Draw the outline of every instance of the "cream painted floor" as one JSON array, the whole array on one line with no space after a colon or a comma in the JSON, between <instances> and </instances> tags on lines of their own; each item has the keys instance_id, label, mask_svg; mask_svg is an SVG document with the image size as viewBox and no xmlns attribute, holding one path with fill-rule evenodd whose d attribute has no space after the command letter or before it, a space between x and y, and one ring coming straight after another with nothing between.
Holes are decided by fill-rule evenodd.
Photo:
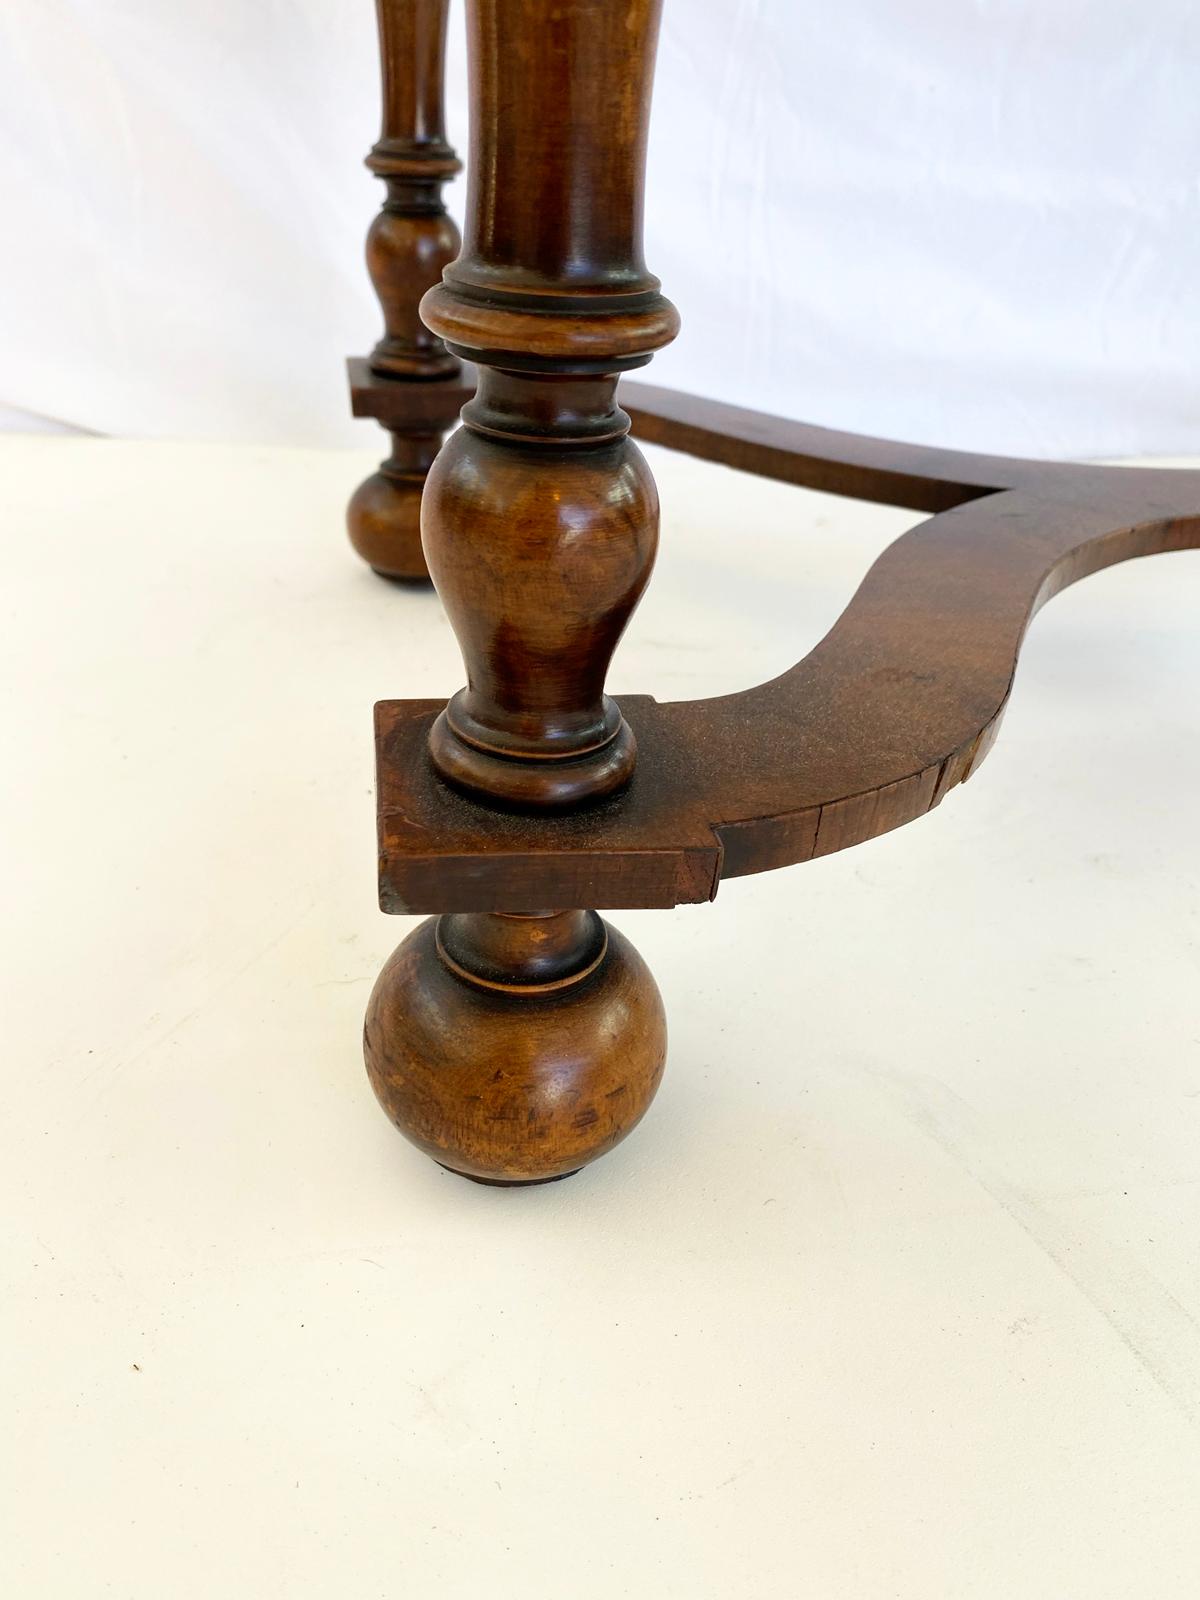
<instances>
[{"instance_id":1,"label":"cream painted floor","mask_svg":"<svg viewBox=\"0 0 1200 1600\"><path fill-rule=\"evenodd\" d=\"M17 1600L210 1600L460 1600L1196 1600L1200 1565L1200 554L1164 556L1102 574L1054 601L1033 626L1005 729L981 773L926 820L840 856L724 887L715 906L616 916L657 972L672 1022L671 1062L655 1109L621 1150L570 1182L525 1192L477 1188L446 1175L402 1142L375 1107L360 1064L360 1017L378 966L411 924L379 915L374 900L371 703L378 696L446 694L460 682L456 647L435 598L386 587L355 562L340 532L343 503L374 455L9 437L2 442L6 1109L3 1121L6 1535L0 1541L0 1592ZM744 685L784 668L825 631L877 550L916 518L797 492L653 452L665 510L660 570L613 669L613 687L683 698Z\"/></svg>"}]
</instances>

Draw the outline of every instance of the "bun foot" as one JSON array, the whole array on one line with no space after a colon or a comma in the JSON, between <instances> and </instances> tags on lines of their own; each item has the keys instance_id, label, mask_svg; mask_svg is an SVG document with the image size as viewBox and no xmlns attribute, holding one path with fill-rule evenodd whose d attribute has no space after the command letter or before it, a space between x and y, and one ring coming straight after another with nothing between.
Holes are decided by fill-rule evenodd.
<instances>
[{"instance_id":1,"label":"bun foot","mask_svg":"<svg viewBox=\"0 0 1200 1600\"><path fill-rule=\"evenodd\" d=\"M419 515L422 486L418 483L398 481L379 471L367 478L353 495L347 510L347 526L351 545L379 576L395 581L430 583L430 579L420 541Z\"/></svg>"},{"instance_id":2,"label":"bun foot","mask_svg":"<svg viewBox=\"0 0 1200 1600\"><path fill-rule=\"evenodd\" d=\"M347 531L353 548L379 576L395 581L418 583L431 583L422 547L420 529L420 508L425 475L423 470L407 471L397 468L394 455L358 487L347 506Z\"/></svg>"},{"instance_id":3,"label":"bun foot","mask_svg":"<svg viewBox=\"0 0 1200 1600\"><path fill-rule=\"evenodd\" d=\"M402 1133L435 1161L458 1175L494 1185L533 1184L569 1176L617 1145L640 1122L658 1087L666 1056L666 1020L656 983L633 946L594 912L573 911L532 916L493 914L452 915L426 921L401 944L385 966L369 1001L364 1036L367 1071L379 1103Z\"/></svg>"}]
</instances>

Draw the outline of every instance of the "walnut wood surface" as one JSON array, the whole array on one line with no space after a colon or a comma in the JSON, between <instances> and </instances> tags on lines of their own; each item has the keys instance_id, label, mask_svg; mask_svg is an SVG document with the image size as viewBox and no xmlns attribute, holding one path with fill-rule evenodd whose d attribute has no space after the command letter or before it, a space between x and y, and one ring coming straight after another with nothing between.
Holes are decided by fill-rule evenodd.
<instances>
[{"instance_id":1,"label":"walnut wood surface","mask_svg":"<svg viewBox=\"0 0 1200 1600\"><path fill-rule=\"evenodd\" d=\"M470 915L427 920L401 944L381 973L369 1003L363 1034L368 1077L383 1108L408 1139L441 1164L462 1175L493 1184L536 1183L567 1175L611 1149L639 1122L654 1097L666 1059L666 1023L660 994L645 964L627 940L593 913L577 911L532 918Z\"/></svg>"},{"instance_id":2,"label":"walnut wood surface","mask_svg":"<svg viewBox=\"0 0 1200 1600\"><path fill-rule=\"evenodd\" d=\"M1200 473L1015 462L858 438L653 390L645 407L626 388L621 396L659 441L783 479L867 498L952 507L900 538L880 557L827 637L790 671L764 685L708 700L660 704L646 697L622 697L622 708L638 738L641 759L628 790L588 810L565 817L533 819L472 803L440 784L420 755L425 732L440 708L431 702L384 702L377 707L381 905L387 910L523 909L547 903L656 908L711 898L722 877L767 870L851 846L922 816L979 766L999 728L1028 621L1054 592L1098 569L1132 557L1200 545Z\"/></svg>"},{"instance_id":3,"label":"walnut wood surface","mask_svg":"<svg viewBox=\"0 0 1200 1600\"><path fill-rule=\"evenodd\" d=\"M383 970L369 1004L364 1043L369 1076L382 1105L407 1136L446 1167L488 1183L532 1183L565 1175L610 1147L643 1115L662 1073L666 1038L660 997L640 957L588 907L665 907L712 898L722 877L771 869L849 847L923 815L976 770L996 737L1029 618L1061 587L1124 558L1200 544L1200 474L1029 463L858 438L637 384L616 381L675 335L678 318L641 257L641 202L658 0L467 0L473 107L467 226L462 251L420 303L429 335L413 333L416 231L380 350L426 361L425 384L393 382L381 353L353 373L355 406L393 431L397 471L428 478L422 509L423 548L464 654L468 683L449 702L385 702L376 707L381 905L386 911L442 913L412 933ZM935 513L880 556L826 639L784 675L736 694L673 704L603 694L608 661L652 568L659 512L652 477L628 434L631 419L639 437L782 481ZM388 115L440 129L440 102L420 100L434 79L427 31L412 46L404 95L384 87ZM380 17L443 17L440 0L380 0ZM438 420L476 383L460 429L436 457ZM411 184L411 148L377 150L389 180ZM454 357L475 368L442 372L432 363Z\"/></svg>"}]
</instances>

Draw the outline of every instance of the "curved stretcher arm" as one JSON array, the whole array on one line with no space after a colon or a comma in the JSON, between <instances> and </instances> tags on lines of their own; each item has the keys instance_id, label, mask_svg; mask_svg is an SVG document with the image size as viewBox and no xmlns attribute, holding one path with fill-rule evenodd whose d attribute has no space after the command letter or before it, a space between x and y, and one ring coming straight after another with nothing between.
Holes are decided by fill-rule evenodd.
<instances>
[{"instance_id":1,"label":"curved stretcher arm","mask_svg":"<svg viewBox=\"0 0 1200 1600\"><path fill-rule=\"evenodd\" d=\"M1200 545L1200 472L1046 464L946 452L840 434L643 386L627 385L621 395L640 437L789 482L901 505L948 508L898 539L877 560L829 634L789 671L768 683L717 698L661 704L647 697L621 697L641 753L630 786L593 808L569 815L528 817L476 803L437 780L425 755L427 735L441 702L389 701L376 706L381 903L386 911L536 911L548 906L665 907L712 898L721 878L768 870L847 848L920 817L976 770L994 739L1008 699L1025 630L1038 609L1060 589L1104 567L1138 556Z\"/></svg>"}]
</instances>

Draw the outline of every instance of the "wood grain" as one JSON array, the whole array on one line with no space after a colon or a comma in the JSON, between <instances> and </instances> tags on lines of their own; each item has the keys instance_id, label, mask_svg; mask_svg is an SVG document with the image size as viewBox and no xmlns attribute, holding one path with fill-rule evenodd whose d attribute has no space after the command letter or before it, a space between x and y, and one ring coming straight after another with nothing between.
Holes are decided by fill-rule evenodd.
<instances>
[{"instance_id":1,"label":"wood grain","mask_svg":"<svg viewBox=\"0 0 1200 1600\"><path fill-rule=\"evenodd\" d=\"M666 1018L654 978L630 943L593 913L573 912L544 917L469 916L426 921L399 947L381 973L369 1003L363 1034L368 1077L383 1108L406 1137L436 1161L465 1177L492 1184L529 1184L564 1176L611 1150L643 1118L661 1079L666 1055Z\"/></svg>"}]
</instances>

